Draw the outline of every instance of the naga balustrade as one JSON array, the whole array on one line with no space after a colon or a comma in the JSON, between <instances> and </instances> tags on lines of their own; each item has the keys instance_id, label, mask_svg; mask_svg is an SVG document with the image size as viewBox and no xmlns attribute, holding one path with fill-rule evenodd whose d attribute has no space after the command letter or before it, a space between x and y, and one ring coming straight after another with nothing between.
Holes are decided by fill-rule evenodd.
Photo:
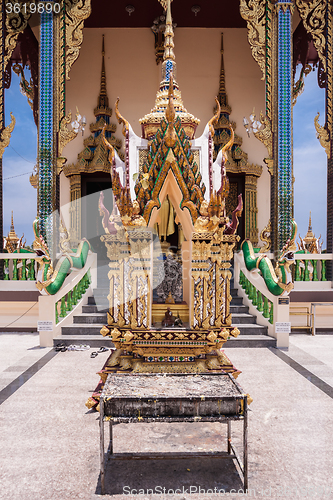
<instances>
[{"instance_id":1,"label":"naga balustrade","mask_svg":"<svg viewBox=\"0 0 333 500\"><path fill-rule=\"evenodd\" d=\"M244 304L249 307L250 314L254 314L257 319L257 323L264 326L267 326L269 335L277 339L277 348L289 348L289 333L285 332L280 332L275 323L289 323L289 297L276 296L269 292L264 280L258 269L248 271L244 262L243 252L240 251L234 254L234 285L238 290L238 295L243 298Z\"/></svg>"},{"instance_id":2,"label":"naga balustrade","mask_svg":"<svg viewBox=\"0 0 333 500\"><path fill-rule=\"evenodd\" d=\"M89 253L85 266L81 269L73 269L64 282L60 290L55 295L39 295L39 321L48 323L52 329L46 330L39 328L40 346L49 347L53 345L53 338L61 334L62 327L72 323L74 313L79 315L82 311L82 306L86 304L88 300L88 296L91 296L93 290L97 285L97 255L94 253Z\"/></svg>"},{"instance_id":3,"label":"naga balustrade","mask_svg":"<svg viewBox=\"0 0 333 500\"><path fill-rule=\"evenodd\" d=\"M293 267L294 290L313 290L318 289L322 290L331 288L331 282L327 280L327 265L333 258L333 254L315 254L295 253L295 263Z\"/></svg>"},{"instance_id":4,"label":"naga balustrade","mask_svg":"<svg viewBox=\"0 0 333 500\"><path fill-rule=\"evenodd\" d=\"M36 281L37 263L35 260L38 254L16 253L0 253L0 263L3 267L3 277L1 281Z\"/></svg>"},{"instance_id":5,"label":"naga balustrade","mask_svg":"<svg viewBox=\"0 0 333 500\"><path fill-rule=\"evenodd\" d=\"M67 277L59 291L54 295L39 295L39 321L46 321L52 323L52 331L44 331L40 330L40 346L52 346L54 337L60 334L62 327L72 322L74 313L78 314L82 311L82 307L87 301L89 295L92 295L92 289L97 287L97 257L95 253L89 253L85 266L81 269L73 269ZM0 280L0 291L8 291L27 292L36 291L37 262L36 261L37 254L30 254L0 253L0 263L3 262L4 275L2 280Z\"/></svg>"}]
</instances>

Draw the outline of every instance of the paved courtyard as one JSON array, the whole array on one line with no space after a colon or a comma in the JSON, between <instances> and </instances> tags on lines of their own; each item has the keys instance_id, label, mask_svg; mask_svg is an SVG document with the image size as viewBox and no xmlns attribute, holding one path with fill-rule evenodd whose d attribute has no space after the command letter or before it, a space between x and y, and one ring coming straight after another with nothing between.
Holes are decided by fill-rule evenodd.
<instances>
[{"instance_id":1,"label":"paved courtyard","mask_svg":"<svg viewBox=\"0 0 333 500\"><path fill-rule=\"evenodd\" d=\"M89 351L69 351L57 353L50 348L39 348L38 334L2 333L0 337L0 471L1 497L10 500L119 499L162 499L199 500L209 498L232 498L333 499L333 400L333 335L292 335L289 352L266 349L227 349L228 356L242 372L237 381L253 398L249 421L249 490L247 496L242 492L242 482L234 464L226 460L194 458L178 460L120 461L107 468L106 487L107 493L103 498L100 494L99 467L99 437L98 414L87 410L84 404L98 381L97 373L108 356L107 352L91 359ZM197 451L225 449L226 425L217 423L195 423L191 424L124 424L114 427L115 451ZM237 446L241 427L233 426Z\"/></svg>"}]
</instances>

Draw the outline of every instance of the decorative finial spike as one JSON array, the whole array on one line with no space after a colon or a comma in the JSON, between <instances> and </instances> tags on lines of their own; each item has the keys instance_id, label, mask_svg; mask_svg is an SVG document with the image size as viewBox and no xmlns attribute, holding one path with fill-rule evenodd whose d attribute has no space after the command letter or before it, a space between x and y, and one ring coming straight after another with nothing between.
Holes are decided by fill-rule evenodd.
<instances>
[{"instance_id":1,"label":"decorative finial spike","mask_svg":"<svg viewBox=\"0 0 333 500\"><path fill-rule=\"evenodd\" d=\"M226 96L225 79L224 59L223 37L223 31L221 34L221 62L220 79L219 96Z\"/></svg>"},{"instance_id":2,"label":"decorative finial spike","mask_svg":"<svg viewBox=\"0 0 333 500\"><path fill-rule=\"evenodd\" d=\"M13 210L11 213L11 230L14 230L13 213Z\"/></svg>"},{"instance_id":3,"label":"decorative finial spike","mask_svg":"<svg viewBox=\"0 0 333 500\"><path fill-rule=\"evenodd\" d=\"M98 100L98 107L102 107L107 108L109 105L107 93L106 88L106 83L105 62L105 52L104 33L102 36L102 62L101 77L100 88L100 92Z\"/></svg>"},{"instance_id":4,"label":"decorative finial spike","mask_svg":"<svg viewBox=\"0 0 333 500\"><path fill-rule=\"evenodd\" d=\"M172 22L171 9L171 4L170 0L167 0L167 11L166 20L166 24L168 24L172 26Z\"/></svg>"},{"instance_id":5,"label":"decorative finial spike","mask_svg":"<svg viewBox=\"0 0 333 500\"><path fill-rule=\"evenodd\" d=\"M166 20L165 33L164 50L163 61L164 63L169 60L175 62L175 56L173 51L174 47L174 43L173 40L174 36L172 20L171 11L170 0L168 0L167 7L167 13Z\"/></svg>"},{"instance_id":6,"label":"decorative finial spike","mask_svg":"<svg viewBox=\"0 0 333 500\"><path fill-rule=\"evenodd\" d=\"M312 231L312 225L311 216L311 212L310 210L309 219L309 225L308 230L311 231Z\"/></svg>"}]
</instances>

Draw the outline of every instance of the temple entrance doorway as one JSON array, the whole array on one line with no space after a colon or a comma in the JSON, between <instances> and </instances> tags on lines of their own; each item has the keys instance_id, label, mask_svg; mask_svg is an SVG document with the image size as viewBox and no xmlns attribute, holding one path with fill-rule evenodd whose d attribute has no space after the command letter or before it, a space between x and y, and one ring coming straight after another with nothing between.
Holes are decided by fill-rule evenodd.
<instances>
[{"instance_id":1,"label":"temple entrance doorway","mask_svg":"<svg viewBox=\"0 0 333 500\"><path fill-rule=\"evenodd\" d=\"M229 181L229 193L225 203L226 216L231 220L232 218L232 212L236 209L238 202L238 195L242 193L243 201L244 205L249 201L245 199L245 175L239 174L233 174L227 173ZM246 209L243 213L239 220L239 224L237 229L237 233L240 237L240 242L246 238L245 233L245 219ZM236 247L241 243L237 242Z\"/></svg>"},{"instance_id":2,"label":"temple entrance doorway","mask_svg":"<svg viewBox=\"0 0 333 500\"><path fill-rule=\"evenodd\" d=\"M98 205L100 193L102 190L104 193L104 203L110 212L111 213L113 207L112 204L113 203L110 174L99 172L94 174L85 174L81 175L81 234L87 238L91 245L93 251L97 253L98 261L106 261L107 257L106 248L104 243L100 241L100 236L104 234L104 230L102 224L102 219L99 213Z\"/></svg>"},{"instance_id":3,"label":"temple entrance doorway","mask_svg":"<svg viewBox=\"0 0 333 500\"><path fill-rule=\"evenodd\" d=\"M189 308L187 303L184 299L183 252L183 244L186 240L181 223L174 207L168 195L167 194L158 212L158 216L153 228L159 236L161 250L159 255L154 255L154 260L163 261L163 266L155 265L153 269L154 275L154 282L159 284L153 288L152 320L155 327L172 327L175 322L177 327L186 327L189 323ZM163 279L158 275L161 271L161 269L165 270Z\"/></svg>"}]
</instances>

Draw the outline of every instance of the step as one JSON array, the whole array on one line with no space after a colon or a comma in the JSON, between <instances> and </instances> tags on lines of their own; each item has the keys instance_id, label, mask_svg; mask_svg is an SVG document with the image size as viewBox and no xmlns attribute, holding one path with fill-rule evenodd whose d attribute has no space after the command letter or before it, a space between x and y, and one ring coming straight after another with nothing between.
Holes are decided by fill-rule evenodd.
<instances>
[{"instance_id":1,"label":"step","mask_svg":"<svg viewBox=\"0 0 333 500\"><path fill-rule=\"evenodd\" d=\"M96 324L83 323L81 324L74 324L62 327L62 335L70 335L79 336L83 336L87 335L89 336L100 335L100 331L101 329L105 324L106 323Z\"/></svg>"},{"instance_id":2,"label":"step","mask_svg":"<svg viewBox=\"0 0 333 500\"><path fill-rule=\"evenodd\" d=\"M80 336L79 338L75 335L61 335L53 339L53 345L55 346L60 343L62 343L67 346L74 344L76 345L81 344L89 345L91 347L100 347L104 346L109 348L114 347L113 342L108 337L104 337L101 335L97 336L85 335Z\"/></svg>"},{"instance_id":3,"label":"step","mask_svg":"<svg viewBox=\"0 0 333 500\"><path fill-rule=\"evenodd\" d=\"M107 323L107 313L96 312L95 313L85 314L78 315L73 317L73 324L83 324L81 323L88 324L98 324L102 323L103 324Z\"/></svg>"},{"instance_id":4,"label":"step","mask_svg":"<svg viewBox=\"0 0 333 500\"><path fill-rule=\"evenodd\" d=\"M86 313L90 314L91 313L95 313L99 312L98 309L98 308L95 304L91 305L88 302L88 305L86 305L82 306L82 313Z\"/></svg>"},{"instance_id":5,"label":"step","mask_svg":"<svg viewBox=\"0 0 333 500\"><path fill-rule=\"evenodd\" d=\"M238 295L238 289L232 288L230 288L230 293L232 297L234 297Z\"/></svg>"},{"instance_id":6,"label":"step","mask_svg":"<svg viewBox=\"0 0 333 500\"><path fill-rule=\"evenodd\" d=\"M267 336L268 332L268 328L265 326L260 325L253 323L249 323L251 324L232 324L232 326L234 326L238 328L241 336L246 335L258 335L258 334Z\"/></svg>"},{"instance_id":7,"label":"step","mask_svg":"<svg viewBox=\"0 0 333 500\"><path fill-rule=\"evenodd\" d=\"M230 313L233 315L237 313L247 314L249 310L249 307L244 305L233 305L233 303L231 303L230 309Z\"/></svg>"},{"instance_id":8,"label":"step","mask_svg":"<svg viewBox=\"0 0 333 500\"><path fill-rule=\"evenodd\" d=\"M107 298L108 295L110 291L108 287L101 287L99 288L93 289L93 293L94 297L103 297Z\"/></svg>"},{"instance_id":9,"label":"step","mask_svg":"<svg viewBox=\"0 0 333 500\"><path fill-rule=\"evenodd\" d=\"M276 347L276 339L265 335L240 335L236 338L231 338L223 345L223 349L234 348L257 348L272 347Z\"/></svg>"},{"instance_id":10,"label":"step","mask_svg":"<svg viewBox=\"0 0 333 500\"><path fill-rule=\"evenodd\" d=\"M233 314L232 315L232 320L233 324L255 324L256 322L256 317L250 314L239 313L235 313Z\"/></svg>"},{"instance_id":11,"label":"step","mask_svg":"<svg viewBox=\"0 0 333 500\"><path fill-rule=\"evenodd\" d=\"M232 297L232 300L230 304L233 305L243 305L243 298L241 297Z\"/></svg>"}]
</instances>

